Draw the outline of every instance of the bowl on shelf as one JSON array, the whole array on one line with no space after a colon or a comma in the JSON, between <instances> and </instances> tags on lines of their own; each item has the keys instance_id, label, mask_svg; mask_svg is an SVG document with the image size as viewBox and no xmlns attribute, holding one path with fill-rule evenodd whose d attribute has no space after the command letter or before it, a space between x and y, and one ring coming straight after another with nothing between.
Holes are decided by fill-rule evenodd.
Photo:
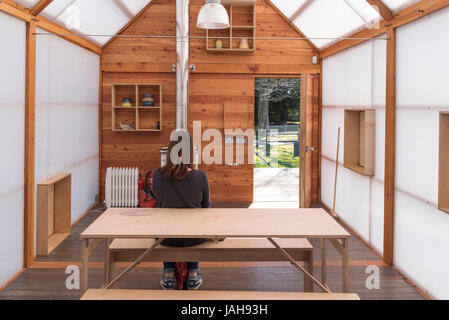
<instances>
[{"instance_id":1,"label":"bowl on shelf","mask_svg":"<svg viewBox=\"0 0 449 320\"><path fill-rule=\"evenodd\" d=\"M121 106L124 107L132 107L132 102L130 98L123 98Z\"/></svg>"},{"instance_id":2,"label":"bowl on shelf","mask_svg":"<svg viewBox=\"0 0 449 320\"><path fill-rule=\"evenodd\" d=\"M150 107L155 105L155 100L153 94L144 94L144 96L142 100L143 106L150 106Z\"/></svg>"},{"instance_id":3,"label":"bowl on shelf","mask_svg":"<svg viewBox=\"0 0 449 320\"><path fill-rule=\"evenodd\" d=\"M135 130L135 128L129 124L125 122L121 122L120 125L121 129L126 131L130 131Z\"/></svg>"}]
</instances>

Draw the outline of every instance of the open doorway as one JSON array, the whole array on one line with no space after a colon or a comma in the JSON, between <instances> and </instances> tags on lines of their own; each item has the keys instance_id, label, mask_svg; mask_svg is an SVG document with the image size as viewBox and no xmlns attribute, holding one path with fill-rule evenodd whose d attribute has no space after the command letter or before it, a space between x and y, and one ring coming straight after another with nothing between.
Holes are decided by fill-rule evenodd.
<instances>
[{"instance_id":1,"label":"open doorway","mask_svg":"<svg viewBox=\"0 0 449 320\"><path fill-rule=\"evenodd\" d=\"M290 77L288 78L255 78L255 85L254 120L256 137L254 141L254 207L259 203L265 206L269 203L275 203L277 207L299 207L300 171L300 123L301 77Z\"/></svg>"}]
</instances>

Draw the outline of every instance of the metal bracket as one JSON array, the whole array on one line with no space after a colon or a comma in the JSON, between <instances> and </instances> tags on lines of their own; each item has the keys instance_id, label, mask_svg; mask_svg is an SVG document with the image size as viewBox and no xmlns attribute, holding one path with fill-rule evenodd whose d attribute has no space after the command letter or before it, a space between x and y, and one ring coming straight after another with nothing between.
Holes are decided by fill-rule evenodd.
<instances>
[{"instance_id":1,"label":"metal bracket","mask_svg":"<svg viewBox=\"0 0 449 320\"><path fill-rule=\"evenodd\" d=\"M313 151L312 152L315 150L314 147L310 147L306 146L305 148L305 152Z\"/></svg>"},{"instance_id":2,"label":"metal bracket","mask_svg":"<svg viewBox=\"0 0 449 320\"><path fill-rule=\"evenodd\" d=\"M189 66L192 72L196 72L196 65L194 64L190 64L190 66Z\"/></svg>"},{"instance_id":3,"label":"metal bracket","mask_svg":"<svg viewBox=\"0 0 449 320\"><path fill-rule=\"evenodd\" d=\"M177 66L176 68L176 64L172 64L172 72L176 72Z\"/></svg>"}]
</instances>

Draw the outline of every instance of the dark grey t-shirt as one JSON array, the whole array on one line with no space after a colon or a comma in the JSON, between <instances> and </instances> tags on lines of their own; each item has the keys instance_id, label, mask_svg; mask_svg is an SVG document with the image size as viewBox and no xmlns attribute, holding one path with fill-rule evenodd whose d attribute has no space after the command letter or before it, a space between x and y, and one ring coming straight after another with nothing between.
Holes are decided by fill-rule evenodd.
<instances>
[{"instance_id":1,"label":"dark grey t-shirt","mask_svg":"<svg viewBox=\"0 0 449 320\"><path fill-rule=\"evenodd\" d=\"M211 204L210 201L210 194L207 176L203 171L196 170L192 170L186 179L182 180L167 180L157 169L153 176L153 182L152 186L158 203L158 207L163 208L209 208ZM161 244L168 246L182 247L198 245L208 240L206 239L198 239L194 238L188 239L179 239L174 238L170 239L165 239Z\"/></svg>"},{"instance_id":2,"label":"dark grey t-shirt","mask_svg":"<svg viewBox=\"0 0 449 320\"><path fill-rule=\"evenodd\" d=\"M210 201L210 194L207 176L203 171L197 170L192 170L186 179L182 180L167 180L157 169L153 176L153 190L156 196L159 208L209 208L211 204Z\"/></svg>"}]
</instances>

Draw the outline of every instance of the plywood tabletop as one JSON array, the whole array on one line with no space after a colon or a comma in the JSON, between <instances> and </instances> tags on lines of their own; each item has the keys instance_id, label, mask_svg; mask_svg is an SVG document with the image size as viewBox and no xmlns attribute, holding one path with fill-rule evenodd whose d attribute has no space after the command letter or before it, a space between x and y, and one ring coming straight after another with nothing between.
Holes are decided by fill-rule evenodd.
<instances>
[{"instance_id":1,"label":"plywood tabletop","mask_svg":"<svg viewBox=\"0 0 449 320\"><path fill-rule=\"evenodd\" d=\"M243 208L183 209L109 208L81 234L81 238L211 238L252 238L257 237L262 238L266 237L281 238L349 238L350 234L322 209L247 209Z\"/></svg>"}]
</instances>

